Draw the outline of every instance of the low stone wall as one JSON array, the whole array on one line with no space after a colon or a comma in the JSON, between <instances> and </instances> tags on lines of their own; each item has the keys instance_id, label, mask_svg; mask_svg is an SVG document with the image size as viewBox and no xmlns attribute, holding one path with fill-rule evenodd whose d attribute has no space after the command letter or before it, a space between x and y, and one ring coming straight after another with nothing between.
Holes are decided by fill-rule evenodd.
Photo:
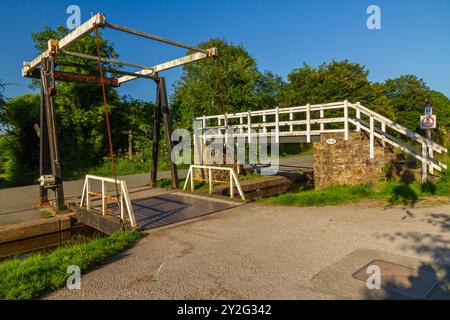
<instances>
[{"instance_id":1,"label":"low stone wall","mask_svg":"<svg viewBox=\"0 0 450 320\"><path fill-rule=\"evenodd\" d=\"M359 132L349 132L349 141L345 141L343 134L329 133L331 134L322 134L319 142L313 143L314 157L314 184L316 189L323 188L332 185L352 185L373 182L385 177L385 172L384 167L395 159L395 154L389 149L383 146L381 142L376 139L375 146L375 158L370 160L370 151L369 138L365 133ZM336 144L331 144L327 143L328 138L336 140Z\"/></svg>"}]
</instances>

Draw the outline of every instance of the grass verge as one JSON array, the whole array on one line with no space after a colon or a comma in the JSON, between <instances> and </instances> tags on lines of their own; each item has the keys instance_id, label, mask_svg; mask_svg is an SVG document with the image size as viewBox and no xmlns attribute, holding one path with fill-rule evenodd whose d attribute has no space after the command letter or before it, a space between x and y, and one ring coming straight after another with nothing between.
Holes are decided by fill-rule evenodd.
<instances>
[{"instance_id":1,"label":"grass verge","mask_svg":"<svg viewBox=\"0 0 450 320\"><path fill-rule=\"evenodd\" d=\"M15 300L34 299L45 293L63 286L66 282L69 276L66 272L69 265L77 265L83 273L95 266L102 264L110 257L131 246L144 235L139 232L127 231L113 234L108 237L93 240L87 243L70 245L58 248L49 253L35 253L23 259L11 259L0 263L0 300Z\"/></svg>"},{"instance_id":2,"label":"grass verge","mask_svg":"<svg viewBox=\"0 0 450 320\"><path fill-rule=\"evenodd\" d=\"M384 200L393 205L399 204L412 205L416 203L421 197L438 195L443 196L448 195L448 185L443 182L434 184L406 183L394 181L389 181L368 185L364 185L346 186L348 185L333 186L317 190L312 190L297 192L293 192L277 196L257 200L264 203L292 206L322 206L333 205L356 202L365 199L373 199Z\"/></svg>"}]
</instances>

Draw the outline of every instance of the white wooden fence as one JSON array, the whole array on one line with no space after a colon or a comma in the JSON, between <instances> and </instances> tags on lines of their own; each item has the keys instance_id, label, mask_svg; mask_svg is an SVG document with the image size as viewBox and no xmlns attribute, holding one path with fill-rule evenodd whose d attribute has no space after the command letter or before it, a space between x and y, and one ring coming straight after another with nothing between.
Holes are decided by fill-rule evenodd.
<instances>
[{"instance_id":1,"label":"white wooden fence","mask_svg":"<svg viewBox=\"0 0 450 320\"><path fill-rule=\"evenodd\" d=\"M194 169L199 169L208 170L208 175L209 195L212 195L213 191L213 182L212 175L213 170L225 171L229 172L230 198L234 198L234 188L235 185L242 200L246 200L244 193L242 189L238 178L232 167L220 167L200 165L191 165L189 169L183 189L186 190L187 185L190 180L190 185L192 193L194 190L194 182L196 179L194 176Z\"/></svg>"},{"instance_id":2,"label":"white wooden fence","mask_svg":"<svg viewBox=\"0 0 450 320\"><path fill-rule=\"evenodd\" d=\"M388 144L399 149L422 163L422 180L426 182L428 170L432 175L435 169L441 171L448 168L445 164L434 158L435 153L449 152L446 148L403 126L363 106L359 103L353 104L347 101L301 106L235 113L210 116L205 116L194 118L194 143L202 139L203 143L215 138L223 138L227 143L228 139L245 138L249 143L260 137L274 138L275 143L280 143L280 137L306 136L306 142L311 142L311 136L318 136L323 133L343 133L345 141L349 139L349 131L365 131L369 133L370 153L370 158L375 158L375 139L380 139L383 145Z\"/></svg>"},{"instance_id":3,"label":"white wooden fence","mask_svg":"<svg viewBox=\"0 0 450 320\"><path fill-rule=\"evenodd\" d=\"M112 178L103 177L91 175L86 175L81 198L80 207L85 206L89 211L91 208L91 196L95 196L100 197L102 204L102 214L104 217L107 213L108 203L107 205L108 200L114 202L118 203L120 210L120 214L122 221L125 221L125 207L127 211L130 224L134 229L137 226L133 207L130 199L128 190L127 185L125 180L116 180ZM118 198L107 195L106 183L113 184L117 184L119 193ZM92 190L91 180L101 181L101 192L96 192Z\"/></svg>"}]
</instances>

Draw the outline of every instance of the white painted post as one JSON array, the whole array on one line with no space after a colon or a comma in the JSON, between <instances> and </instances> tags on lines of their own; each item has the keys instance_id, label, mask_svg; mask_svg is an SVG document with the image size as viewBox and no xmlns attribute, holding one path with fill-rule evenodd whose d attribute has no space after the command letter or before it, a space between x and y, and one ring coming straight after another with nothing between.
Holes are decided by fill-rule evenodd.
<instances>
[{"instance_id":1,"label":"white painted post","mask_svg":"<svg viewBox=\"0 0 450 320\"><path fill-rule=\"evenodd\" d=\"M194 190L194 171L192 167L190 167L190 171L191 187L191 192L195 191Z\"/></svg>"},{"instance_id":2,"label":"white painted post","mask_svg":"<svg viewBox=\"0 0 450 320\"><path fill-rule=\"evenodd\" d=\"M225 144L229 143L228 142L228 127L227 118L227 114L225 113L224 123L225 127Z\"/></svg>"},{"instance_id":3,"label":"white painted post","mask_svg":"<svg viewBox=\"0 0 450 320\"><path fill-rule=\"evenodd\" d=\"M370 158L373 159L375 158L374 142L374 117L372 116L370 116Z\"/></svg>"},{"instance_id":4,"label":"white painted post","mask_svg":"<svg viewBox=\"0 0 450 320\"><path fill-rule=\"evenodd\" d=\"M320 109L320 119L324 119L324 110L322 109ZM324 123L320 123L320 131L323 132L325 127L324 125L325 125ZM321 105L321 108L323 108L323 105Z\"/></svg>"},{"instance_id":5,"label":"white painted post","mask_svg":"<svg viewBox=\"0 0 450 320\"><path fill-rule=\"evenodd\" d=\"M247 131L248 137L248 143L251 143L251 113L252 112L248 111L248 124L247 122L248 128L248 133Z\"/></svg>"},{"instance_id":6,"label":"white painted post","mask_svg":"<svg viewBox=\"0 0 450 320\"><path fill-rule=\"evenodd\" d=\"M356 127L356 131L359 132L361 131L361 126L359 122L359 121L361 118L361 112L359 108L360 107L360 103L358 101L356 104L357 108L356 109L356 119L357 123Z\"/></svg>"},{"instance_id":7,"label":"white painted post","mask_svg":"<svg viewBox=\"0 0 450 320\"><path fill-rule=\"evenodd\" d=\"M384 148L386 145L386 143L385 138L386 138L384 134L386 133L386 126L385 122L381 122L382 132L383 132L382 139L382 144Z\"/></svg>"},{"instance_id":8,"label":"white painted post","mask_svg":"<svg viewBox=\"0 0 450 320\"><path fill-rule=\"evenodd\" d=\"M86 180L87 185L86 188L86 206L87 210L90 210L91 207L89 206L91 205L90 200L90 180L88 177Z\"/></svg>"},{"instance_id":9,"label":"white painted post","mask_svg":"<svg viewBox=\"0 0 450 320\"><path fill-rule=\"evenodd\" d=\"M244 131L243 128L243 118L241 115L240 120L240 130L239 131L241 135L242 135Z\"/></svg>"},{"instance_id":10,"label":"white painted post","mask_svg":"<svg viewBox=\"0 0 450 320\"><path fill-rule=\"evenodd\" d=\"M428 163L427 157L428 159L427 152L427 143L423 141L422 146L422 183L426 183L427 181L427 172L428 168L427 161Z\"/></svg>"},{"instance_id":11,"label":"white painted post","mask_svg":"<svg viewBox=\"0 0 450 320\"><path fill-rule=\"evenodd\" d=\"M119 197L120 212L121 220L124 221L124 200L123 191L121 191L121 193Z\"/></svg>"},{"instance_id":12,"label":"white painted post","mask_svg":"<svg viewBox=\"0 0 450 320\"><path fill-rule=\"evenodd\" d=\"M275 143L279 143L279 107L276 108L275 118L276 132L276 136Z\"/></svg>"},{"instance_id":13,"label":"white painted post","mask_svg":"<svg viewBox=\"0 0 450 320\"><path fill-rule=\"evenodd\" d=\"M266 120L266 115L264 112L263 117L263 123L266 124L267 118ZM264 134L267 133L267 128L264 124L263 131Z\"/></svg>"},{"instance_id":14,"label":"white painted post","mask_svg":"<svg viewBox=\"0 0 450 320\"><path fill-rule=\"evenodd\" d=\"M234 198L234 185L233 181L234 183L233 177L230 169L229 173L230 172L229 178L230 180L230 197L233 198Z\"/></svg>"},{"instance_id":15,"label":"white painted post","mask_svg":"<svg viewBox=\"0 0 450 320\"><path fill-rule=\"evenodd\" d=\"M344 103L344 138L346 142L349 138L349 130L348 113L348 100L345 100Z\"/></svg>"},{"instance_id":16,"label":"white painted post","mask_svg":"<svg viewBox=\"0 0 450 320\"><path fill-rule=\"evenodd\" d=\"M82 194L80 202L80 207L82 207L85 199L86 199L86 192L87 178L85 178L85 183L84 181L83 187Z\"/></svg>"},{"instance_id":17,"label":"white painted post","mask_svg":"<svg viewBox=\"0 0 450 320\"><path fill-rule=\"evenodd\" d=\"M293 114L291 111L289 114L289 120L292 122L293 120ZM292 131L293 133L293 127L292 123L291 123L289 127L291 133Z\"/></svg>"},{"instance_id":18,"label":"white painted post","mask_svg":"<svg viewBox=\"0 0 450 320\"><path fill-rule=\"evenodd\" d=\"M209 189L209 195L212 195L212 171L210 167L208 170Z\"/></svg>"},{"instance_id":19,"label":"white painted post","mask_svg":"<svg viewBox=\"0 0 450 320\"><path fill-rule=\"evenodd\" d=\"M102 213L104 217L106 214L106 205L105 190L106 192L105 187L105 182L106 181L102 180Z\"/></svg>"},{"instance_id":20,"label":"white painted post","mask_svg":"<svg viewBox=\"0 0 450 320\"><path fill-rule=\"evenodd\" d=\"M434 156L434 151L430 146L428 149L428 154L429 158L433 158ZM434 174L434 168L431 161L429 163L429 170L430 174Z\"/></svg>"},{"instance_id":21,"label":"white painted post","mask_svg":"<svg viewBox=\"0 0 450 320\"><path fill-rule=\"evenodd\" d=\"M310 106L309 102L306 106L306 123L307 139L307 143L310 143L311 141L311 117L310 110Z\"/></svg>"},{"instance_id":22,"label":"white painted post","mask_svg":"<svg viewBox=\"0 0 450 320\"><path fill-rule=\"evenodd\" d=\"M203 144L206 144L206 132L205 127L206 129L206 117L207 116L203 115L202 122L202 130Z\"/></svg>"}]
</instances>

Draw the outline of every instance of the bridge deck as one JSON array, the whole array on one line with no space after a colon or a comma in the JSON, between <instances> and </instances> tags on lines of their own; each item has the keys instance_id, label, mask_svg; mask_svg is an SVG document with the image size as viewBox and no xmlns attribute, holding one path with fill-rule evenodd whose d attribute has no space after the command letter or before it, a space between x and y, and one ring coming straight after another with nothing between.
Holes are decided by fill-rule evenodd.
<instances>
[{"instance_id":1,"label":"bridge deck","mask_svg":"<svg viewBox=\"0 0 450 320\"><path fill-rule=\"evenodd\" d=\"M129 192L137 224L139 230L147 230L172 224L210 214L232 208L243 204L237 201L231 201L213 198L201 195L193 195L174 190L154 189L145 187L130 190ZM77 218L82 222L101 231L109 234L120 229L120 212L116 203L108 203L108 216L101 216L101 202L100 198L93 198L91 203L93 211L77 207Z\"/></svg>"}]
</instances>

